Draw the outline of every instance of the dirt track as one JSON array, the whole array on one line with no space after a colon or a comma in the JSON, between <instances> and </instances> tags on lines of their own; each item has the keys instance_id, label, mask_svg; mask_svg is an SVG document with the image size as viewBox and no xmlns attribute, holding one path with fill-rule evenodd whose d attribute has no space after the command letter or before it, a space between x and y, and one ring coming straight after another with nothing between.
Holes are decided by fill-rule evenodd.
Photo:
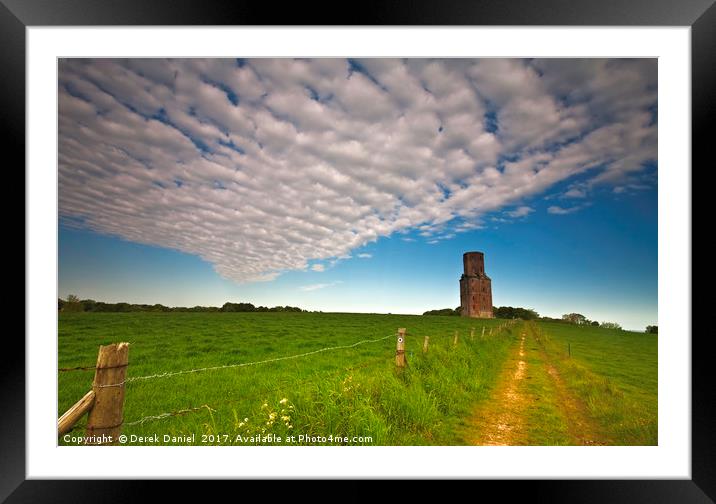
<instances>
[{"instance_id":1,"label":"dirt track","mask_svg":"<svg viewBox=\"0 0 716 504\"><path fill-rule=\"evenodd\" d=\"M571 393L541 343L539 330L534 324L525 323L519 330L519 337L510 356L507 360L490 398L477 406L467 423L466 440L469 444L506 446L515 445L588 445L605 444L594 425L586 415L583 402Z\"/></svg>"}]
</instances>

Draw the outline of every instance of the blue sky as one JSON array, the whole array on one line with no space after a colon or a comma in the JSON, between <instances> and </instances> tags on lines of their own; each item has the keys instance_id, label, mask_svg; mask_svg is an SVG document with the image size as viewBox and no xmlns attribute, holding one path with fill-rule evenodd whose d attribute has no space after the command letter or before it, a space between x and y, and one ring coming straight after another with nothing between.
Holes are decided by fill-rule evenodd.
<instances>
[{"instance_id":1,"label":"blue sky","mask_svg":"<svg viewBox=\"0 0 716 504\"><path fill-rule=\"evenodd\" d=\"M173 306L220 305L227 301L245 301L260 305L294 305L310 310L409 313L458 305L462 252L484 251L495 305L527 306L551 317L574 311L600 321L614 321L634 330L657 322L656 63L652 60L363 60L177 60L64 60L60 66L60 166L59 293L112 302L161 303Z\"/></svg>"}]
</instances>

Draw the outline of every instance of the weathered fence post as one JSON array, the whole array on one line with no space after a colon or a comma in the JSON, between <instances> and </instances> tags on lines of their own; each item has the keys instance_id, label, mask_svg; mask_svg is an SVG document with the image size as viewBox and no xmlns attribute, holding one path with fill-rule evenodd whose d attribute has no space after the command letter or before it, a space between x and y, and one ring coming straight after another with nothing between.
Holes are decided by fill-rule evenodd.
<instances>
[{"instance_id":1,"label":"weathered fence post","mask_svg":"<svg viewBox=\"0 0 716 504\"><path fill-rule=\"evenodd\" d=\"M474 340L474 335L475 329L473 326L471 329L470 335L470 339L473 340Z\"/></svg>"},{"instance_id":2,"label":"weathered fence post","mask_svg":"<svg viewBox=\"0 0 716 504\"><path fill-rule=\"evenodd\" d=\"M568 345L568 355L571 359L571 342L569 342Z\"/></svg>"},{"instance_id":3,"label":"weathered fence post","mask_svg":"<svg viewBox=\"0 0 716 504\"><path fill-rule=\"evenodd\" d=\"M398 333L396 347L396 367L400 369L404 368L406 364L405 347L405 340L406 328L399 328Z\"/></svg>"},{"instance_id":4,"label":"weathered fence post","mask_svg":"<svg viewBox=\"0 0 716 504\"><path fill-rule=\"evenodd\" d=\"M70 432L79 419L93 406L95 398L95 394L94 390L91 390L76 403L65 412L58 420L58 437Z\"/></svg>"},{"instance_id":5,"label":"weathered fence post","mask_svg":"<svg viewBox=\"0 0 716 504\"><path fill-rule=\"evenodd\" d=\"M491 327L489 332L489 336L492 336L493 330L493 328Z\"/></svg>"},{"instance_id":6,"label":"weathered fence post","mask_svg":"<svg viewBox=\"0 0 716 504\"><path fill-rule=\"evenodd\" d=\"M456 330L454 334L453 345L456 346L457 346L458 342L458 331Z\"/></svg>"},{"instance_id":7,"label":"weathered fence post","mask_svg":"<svg viewBox=\"0 0 716 504\"><path fill-rule=\"evenodd\" d=\"M481 339L484 339L485 335L485 326L482 327Z\"/></svg>"},{"instance_id":8,"label":"weathered fence post","mask_svg":"<svg viewBox=\"0 0 716 504\"><path fill-rule=\"evenodd\" d=\"M100 346L98 356L93 384L94 403L89 412L86 431L86 440L85 444L96 445L117 444L123 421L123 410L125 391L125 381L128 362L128 351L129 343L122 342L105 346Z\"/></svg>"},{"instance_id":9,"label":"weathered fence post","mask_svg":"<svg viewBox=\"0 0 716 504\"><path fill-rule=\"evenodd\" d=\"M423 353L427 353L428 352L429 340L429 336L425 336L424 338L423 349Z\"/></svg>"}]
</instances>

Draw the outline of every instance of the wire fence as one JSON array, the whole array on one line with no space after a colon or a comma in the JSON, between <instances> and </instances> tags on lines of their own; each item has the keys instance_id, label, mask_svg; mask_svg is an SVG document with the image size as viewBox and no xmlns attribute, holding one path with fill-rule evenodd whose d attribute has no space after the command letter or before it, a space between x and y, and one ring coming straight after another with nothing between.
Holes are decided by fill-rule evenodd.
<instances>
[{"instance_id":1,"label":"wire fence","mask_svg":"<svg viewBox=\"0 0 716 504\"><path fill-rule=\"evenodd\" d=\"M392 334L381 338L362 340L350 345L346 345L327 347L308 352L257 361L206 367L169 372L159 373L145 376L131 377L126 380L127 383L138 381L170 377L180 375L200 372L251 366L305 357L324 352L342 349L353 348L363 344L372 343L386 340L394 335Z\"/></svg>"},{"instance_id":2,"label":"wire fence","mask_svg":"<svg viewBox=\"0 0 716 504\"><path fill-rule=\"evenodd\" d=\"M363 344L382 341L396 335L392 334L381 338L363 340L350 345L327 347L313 351L299 354L252 362L231 364L219 366L215 366L170 372L159 373L145 376L131 377L126 380L127 383L135 381L146 380L205 371L248 366L255 365L303 357L327 351L339 349L352 348ZM87 366L65 367L58 368L58 372L85 371L93 371L97 369L95 365ZM431 335L431 337L453 337L455 334L443 334ZM107 366L102 369L108 369Z\"/></svg>"},{"instance_id":3,"label":"wire fence","mask_svg":"<svg viewBox=\"0 0 716 504\"><path fill-rule=\"evenodd\" d=\"M297 354L250 362L228 364L224 365L165 372L145 376L129 377L123 382L118 384L104 385L104 387L119 386L128 383L138 381L169 377L200 372L243 367L251 366L305 357L316 354L334 350L353 348L365 344L383 341L393 336L393 334L375 339L365 339L349 345L326 347L312 351ZM97 370L96 366L78 366L76 367L57 368L59 372ZM104 367L101 369L108 369L108 367Z\"/></svg>"},{"instance_id":4,"label":"wire fence","mask_svg":"<svg viewBox=\"0 0 716 504\"><path fill-rule=\"evenodd\" d=\"M294 386L303 384L314 381L319 378L326 379L348 372L367 368L374 365L388 362L387 357L382 357L361 364L341 369L328 373L322 373L300 380L287 380L281 383L281 385L268 390L261 390L260 392L247 395L232 400L216 402L211 405L205 404L195 407L188 407L175 411L146 416L134 421L124 423L125 426L130 426L141 425L147 422L161 420L177 416L182 416L191 413L199 412L205 409L216 412L219 407L243 402L284 390L290 385Z\"/></svg>"},{"instance_id":5,"label":"wire fence","mask_svg":"<svg viewBox=\"0 0 716 504\"><path fill-rule=\"evenodd\" d=\"M380 357L380 358L346 368L342 368L331 373L319 373L302 380L288 380L273 389L262 391L226 401L221 401L211 405L207 404L146 416L133 421L123 423L124 426L133 426L142 425L148 422L162 421L174 417L197 413L202 411L215 412L218 407L234 404L270 394L283 390L289 385L298 385L321 378L328 378L335 375L387 362L388 357ZM381 342L396 335L390 334L383 337L372 339L366 339L347 345L341 345L326 347L311 351L255 361L181 370L127 378L120 383L112 384L93 385L100 388L111 387L120 387L133 382L143 381L201 372L252 366L302 358L326 352L354 348L365 344ZM97 366L77 366L73 367L58 368L59 372L98 370ZM75 424L70 430L82 428L82 424ZM439 334L438 336L452 337L452 334ZM508 328L513 324L507 324Z\"/></svg>"}]
</instances>

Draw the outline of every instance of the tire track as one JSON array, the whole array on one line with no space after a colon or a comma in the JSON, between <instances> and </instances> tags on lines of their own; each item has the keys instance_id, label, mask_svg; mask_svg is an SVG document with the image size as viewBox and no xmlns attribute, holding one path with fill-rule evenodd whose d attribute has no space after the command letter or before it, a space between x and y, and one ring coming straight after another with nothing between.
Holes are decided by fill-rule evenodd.
<instances>
[{"instance_id":1,"label":"tire track","mask_svg":"<svg viewBox=\"0 0 716 504\"><path fill-rule=\"evenodd\" d=\"M545 445L545 439L551 439L560 444L585 446L610 444L586 414L586 407L582 400L572 393L552 361L545 347L541 331L534 323L526 322L521 330L519 343L508 360L489 399L479 405L467 423L466 441L472 445L490 446ZM550 411L563 423L555 424L545 423L539 415L535 416L535 406L549 402ZM538 383L545 385L535 388ZM526 380L532 380L530 386Z\"/></svg>"}]
</instances>

